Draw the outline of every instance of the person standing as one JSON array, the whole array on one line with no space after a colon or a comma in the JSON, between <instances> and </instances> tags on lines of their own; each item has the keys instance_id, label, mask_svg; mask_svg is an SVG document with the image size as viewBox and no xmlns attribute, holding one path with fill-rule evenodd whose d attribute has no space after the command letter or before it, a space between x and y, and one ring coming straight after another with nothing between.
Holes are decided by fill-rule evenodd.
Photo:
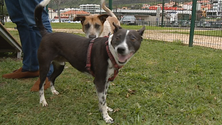
<instances>
[{"instance_id":1,"label":"person standing","mask_svg":"<svg viewBox=\"0 0 222 125\"><path fill-rule=\"evenodd\" d=\"M14 79L24 78L37 77L39 76L39 67L38 62L37 53L41 39L42 38L40 33L37 27L36 26L34 17L34 13L35 7L43 0L7 0L5 1L8 12L8 13L12 22L16 24L18 30L23 52L23 63L22 67L16 70L11 73L2 75L3 78ZM44 25L48 32L52 32L52 30L48 16L48 14L46 10L44 10L42 16L42 21ZM48 76L52 73L53 69L53 67L51 64L50 70L48 74Z\"/></svg>"}]
</instances>

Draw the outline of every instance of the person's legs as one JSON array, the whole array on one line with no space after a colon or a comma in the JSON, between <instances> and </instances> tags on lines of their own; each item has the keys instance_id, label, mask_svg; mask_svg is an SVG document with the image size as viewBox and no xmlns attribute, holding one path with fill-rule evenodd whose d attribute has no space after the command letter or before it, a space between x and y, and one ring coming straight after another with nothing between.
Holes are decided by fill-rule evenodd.
<instances>
[{"instance_id":1,"label":"person's legs","mask_svg":"<svg viewBox=\"0 0 222 125\"><path fill-rule=\"evenodd\" d=\"M35 6L42 0L34 0L36 5L33 6L32 5L30 6L33 2L31 1L28 2L23 0L20 0L20 4L22 8L23 13L25 17L27 17L29 18L25 18L26 22L28 22L29 27L32 32L31 37L32 44L31 46L35 48L39 48L39 46L41 39L42 38L38 29L35 24L34 15L34 11L32 11L31 10L34 10L33 8L37 7ZM43 24L47 31L51 33L52 31L52 29L49 21L48 14L45 9L42 14L42 20ZM33 65L32 69L35 69L36 67L36 62L39 62L35 60L38 58L34 56L37 56L37 49L33 49L31 52L32 57L30 62L31 62L32 67ZM39 78L32 87L31 90L32 91L39 91L39 85L40 83ZM50 88L50 79L47 78L45 82L45 84L44 88L47 89L49 86ZM48 76L50 76L52 74L53 70L53 66L51 63L50 69L47 75ZM31 15L33 15L33 17L29 17ZM26 10L30 10L31 11L29 11Z\"/></svg>"},{"instance_id":2,"label":"person's legs","mask_svg":"<svg viewBox=\"0 0 222 125\"><path fill-rule=\"evenodd\" d=\"M22 46L23 54L24 52L23 61L23 67L27 68L26 69L22 68L13 72L13 73L3 75L2 77L7 78L17 78L30 77L34 77L38 76L38 69L33 72L22 72L22 70L28 71L29 61L30 55L29 53L32 48L30 48L31 44L30 40L30 36L29 27L26 22L25 20L19 4L19 0L8 0L4 2L6 2L6 7L7 5L8 12L13 23L15 23L17 26L21 42Z\"/></svg>"},{"instance_id":3,"label":"person's legs","mask_svg":"<svg viewBox=\"0 0 222 125\"><path fill-rule=\"evenodd\" d=\"M19 0L20 2L21 9L25 19L29 27L30 35L30 40L29 42L31 43L29 48L32 48L30 52L29 70L30 71L34 71L39 69L37 57L37 51L39 47L40 41L41 43L41 38L42 38L40 33L38 29L35 24L34 15L34 8L43 0L35 0L29 1ZM42 16L42 20L44 25L48 32L52 32L52 29L48 18L48 14L44 9ZM29 50L28 47L27 50Z\"/></svg>"},{"instance_id":4,"label":"person's legs","mask_svg":"<svg viewBox=\"0 0 222 125\"><path fill-rule=\"evenodd\" d=\"M39 65L38 67L37 52L41 40L41 36L38 29L35 24L34 15L34 9L39 2L41 2L41 0L33 0L29 1L19 0L6 0L6 5L11 19L17 26L20 37L21 42L24 56L23 54L23 64L22 69L20 69L14 73L3 75L4 78L17 78L30 77L27 73L31 73L31 77L33 76L38 76L38 71ZM44 25L48 31L48 32L52 32L50 23L48 19L48 15L46 11L44 11L42 16ZM51 66L49 74L50 75L53 70L52 66ZM17 74L23 70L22 74ZM26 73L25 75L24 72L26 72ZM37 72L34 74L32 73Z\"/></svg>"}]
</instances>

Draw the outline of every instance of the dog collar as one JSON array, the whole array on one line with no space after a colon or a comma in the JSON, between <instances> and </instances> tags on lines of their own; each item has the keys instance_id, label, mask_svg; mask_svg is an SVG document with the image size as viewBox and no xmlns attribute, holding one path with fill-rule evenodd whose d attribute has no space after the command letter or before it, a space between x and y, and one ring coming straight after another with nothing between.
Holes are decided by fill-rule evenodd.
<instances>
[{"instance_id":1,"label":"dog collar","mask_svg":"<svg viewBox=\"0 0 222 125\"><path fill-rule=\"evenodd\" d=\"M109 81L113 81L118 74L120 68L122 68L122 66L119 66L116 61L111 51L110 50L110 45L112 44L110 44L112 37L112 36L111 34L106 42L106 50L110 60L111 60L112 63L115 69L114 70L114 75L107 80Z\"/></svg>"}]
</instances>

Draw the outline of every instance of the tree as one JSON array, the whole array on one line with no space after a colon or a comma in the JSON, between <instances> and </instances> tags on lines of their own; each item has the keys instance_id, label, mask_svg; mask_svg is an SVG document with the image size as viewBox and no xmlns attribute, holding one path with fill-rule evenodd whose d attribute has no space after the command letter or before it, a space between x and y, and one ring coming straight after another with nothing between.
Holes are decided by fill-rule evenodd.
<instances>
[{"instance_id":1,"label":"tree","mask_svg":"<svg viewBox=\"0 0 222 125\"><path fill-rule=\"evenodd\" d=\"M173 7L177 7L178 5L178 3L176 1L174 5L173 6Z\"/></svg>"},{"instance_id":2,"label":"tree","mask_svg":"<svg viewBox=\"0 0 222 125\"><path fill-rule=\"evenodd\" d=\"M65 0L54 0L54 2L56 5L58 12L59 22L61 23L60 11L60 7L61 3Z\"/></svg>"},{"instance_id":3,"label":"tree","mask_svg":"<svg viewBox=\"0 0 222 125\"><path fill-rule=\"evenodd\" d=\"M8 14L5 4L4 0L0 0L0 21L3 25L4 23L4 17L6 17L8 16ZM5 18L5 19L6 19L7 18Z\"/></svg>"}]
</instances>

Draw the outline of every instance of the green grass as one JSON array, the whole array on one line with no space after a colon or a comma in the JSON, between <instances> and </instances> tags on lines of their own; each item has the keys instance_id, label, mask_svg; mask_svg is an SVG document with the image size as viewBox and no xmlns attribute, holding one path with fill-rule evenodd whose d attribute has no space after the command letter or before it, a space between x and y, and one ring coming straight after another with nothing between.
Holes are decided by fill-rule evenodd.
<instances>
[{"instance_id":1,"label":"green grass","mask_svg":"<svg viewBox=\"0 0 222 125\"><path fill-rule=\"evenodd\" d=\"M5 22L5 25L3 25L7 28L12 28L16 27L16 24L15 24L11 22Z\"/></svg>"},{"instance_id":2,"label":"green grass","mask_svg":"<svg viewBox=\"0 0 222 125\"><path fill-rule=\"evenodd\" d=\"M195 31L195 35L200 35L213 36L222 37L222 30L214 30L212 31Z\"/></svg>"},{"instance_id":3,"label":"green grass","mask_svg":"<svg viewBox=\"0 0 222 125\"><path fill-rule=\"evenodd\" d=\"M81 29L82 28L81 24L71 23L51 23L52 28L55 29ZM5 25L5 27L9 28L13 28L17 26L13 23L11 22L6 22Z\"/></svg>"},{"instance_id":4,"label":"green grass","mask_svg":"<svg viewBox=\"0 0 222 125\"><path fill-rule=\"evenodd\" d=\"M21 44L20 41L19 35L18 31L16 31L10 30L9 32L13 37L14 38Z\"/></svg>"},{"instance_id":5,"label":"green grass","mask_svg":"<svg viewBox=\"0 0 222 125\"><path fill-rule=\"evenodd\" d=\"M62 29L60 28L65 29L82 29L82 25L79 23L51 23L52 28L55 29Z\"/></svg>"},{"instance_id":6,"label":"green grass","mask_svg":"<svg viewBox=\"0 0 222 125\"><path fill-rule=\"evenodd\" d=\"M107 100L108 105L116 111L115 113L109 113L111 117L115 119L115 125L129 125L172 124L176 125L187 124L213 124L217 125L222 124L222 83L222 67L221 63L222 57L222 51L203 47L187 47L177 42L169 43L158 41L144 40L138 53L120 70L119 74L109 88ZM93 78L77 71L68 64L66 68L56 81L56 88L61 94L57 96L52 95L49 89L45 93L49 106L44 108L39 103L39 94L30 92L31 87L38 78L22 79L6 79L0 78L0 124L34 124L52 124L59 125L63 124L84 125L103 125L105 124L98 109L98 101L93 83ZM10 72L18 68L22 65L21 60L17 60L10 58L1 58L0 63L0 75Z\"/></svg>"}]
</instances>

